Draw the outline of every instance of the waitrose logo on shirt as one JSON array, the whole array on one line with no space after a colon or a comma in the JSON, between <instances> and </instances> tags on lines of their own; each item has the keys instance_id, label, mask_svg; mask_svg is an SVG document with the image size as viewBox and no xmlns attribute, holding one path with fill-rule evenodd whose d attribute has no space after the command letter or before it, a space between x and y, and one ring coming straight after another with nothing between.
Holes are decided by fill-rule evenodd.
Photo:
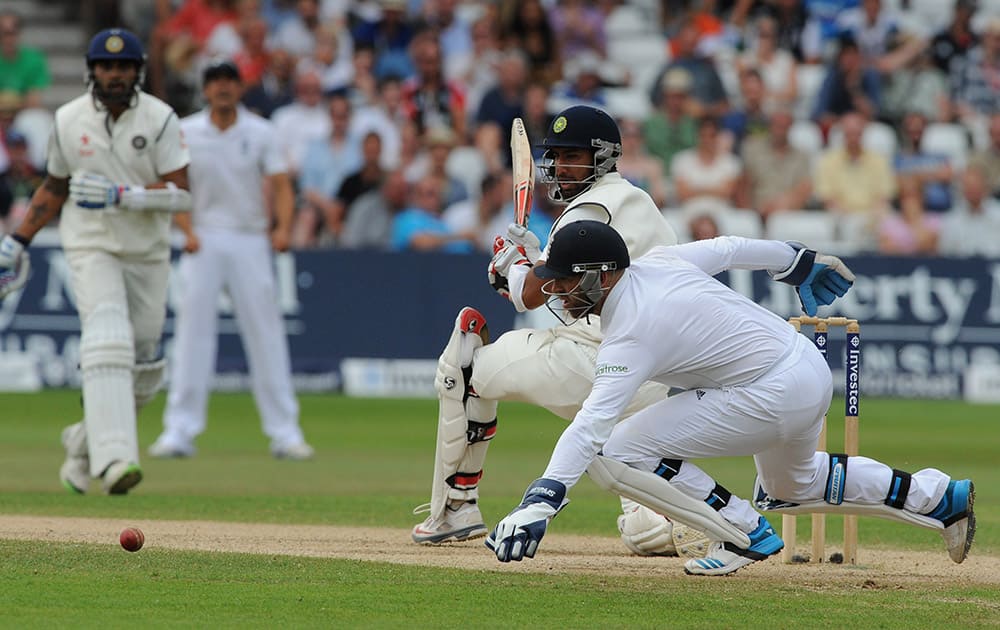
<instances>
[{"instance_id":1,"label":"waitrose logo on shirt","mask_svg":"<svg viewBox=\"0 0 1000 630\"><path fill-rule=\"evenodd\" d=\"M605 364L597 364L595 372L595 376L598 376L612 374L623 374L628 373L629 369L626 365L616 365L603 363Z\"/></svg>"}]
</instances>

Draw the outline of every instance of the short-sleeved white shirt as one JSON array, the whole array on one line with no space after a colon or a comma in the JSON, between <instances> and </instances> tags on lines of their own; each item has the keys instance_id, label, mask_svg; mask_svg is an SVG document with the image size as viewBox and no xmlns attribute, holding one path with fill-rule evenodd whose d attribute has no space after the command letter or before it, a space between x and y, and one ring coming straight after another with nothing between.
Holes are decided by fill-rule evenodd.
<instances>
[{"instance_id":1,"label":"short-sleeved white shirt","mask_svg":"<svg viewBox=\"0 0 1000 630\"><path fill-rule=\"evenodd\" d=\"M193 222L196 227L220 228L246 232L266 233L269 223L262 187L265 176L287 172L287 163L277 144L273 125L265 119L241 107L237 113L236 123L222 131L211 122L208 109L182 119L181 124L191 155L189 178L193 200Z\"/></svg>"},{"instance_id":2,"label":"short-sleeved white shirt","mask_svg":"<svg viewBox=\"0 0 1000 630\"><path fill-rule=\"evenodd\" d=\"M602 310L603 341L598 349L593 389L580 410L557 444L544 476L564 483L573 486L605 442L639 386L649 380L679 388L722 388L748 385L775 366L789 352L797 333L780 317L711 277L726 269L738 268L784 270L794 261L795 250L783 242L723 237L668 247L659 247L634 262L608 295Z\"/></svg>"},{"instance_id":3,"label":"short-sleeved white shirt","mask_svg":"<svg viewBox=\"0 0 1000 630\"><path fill-rule=\"evenodd\" d=\"M91 94L86 93L56 110L54 128L48 145L47 171L52 177L65 178L84 172L100 174L121 185L146 186L160 181L162 176L185 167L189 161L189 154L181 134L178 117L170 106L151 95L139 92L135 106L126 110L114 121L104 108L98 109ZM169 232L172 217L169 212L129 211L114 208L93 211L79 207L68 199L62 210L59 227L63 248L98 249L120 255L162 260L169 256Z\"/></svg>"}]
</instances>

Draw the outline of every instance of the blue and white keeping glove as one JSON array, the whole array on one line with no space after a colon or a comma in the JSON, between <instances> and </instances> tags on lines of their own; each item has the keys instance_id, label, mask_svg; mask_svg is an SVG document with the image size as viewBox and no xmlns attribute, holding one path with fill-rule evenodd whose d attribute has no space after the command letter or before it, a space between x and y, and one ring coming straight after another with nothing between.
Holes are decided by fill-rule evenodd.
<instances>
[{"instance_id":1,"label":"blue and white keeping glove","mask_svg":"<svg viewBox=\"0 0 1000 630\"><path fill-rule=\"evenodd\" d=\"M25 248L25 243L10 235L5 235L0 241L0 299L22 287L27 281L30 271L30 259Z\"/></svg>"},{"instance_id":2,"label":"blue and white keeping glove","mask_svg":"<svg viewBox=\"0 0 1000 630\"><path fill-rule=\"evenodd\" d=\"M545 533L548 524L569 501L565 498L566 488L563 483L551 479L541 478L533 482L528 488L520 505L498 523L485 541L486 547L493 551L500 562L521 561L524 557L533 558L538 546Z\"/></svg>"},{"instance_id":3,"label":"blue and white keeping glove","mask_svg":"<svg viewBox=\"0 0 1000 630\"><path fill-rule=\"evenodd\" d=\"M834 256L820 254L813 250L805 248L802 244L794 242L787 243L798 251L791 265L783 271L772 275L773 279L795 286L804 312L811 317L816 315L818 307L831 304L838 297L845 295L855 281L855 276L841 260Z\"/></svg>"},{"instance_id":4,"label":"blue and white keeping glove","mask_svg":"<svg viewBox=\"0 0 1000 630\"><path fill-rule=\"evenodd\" d=\"M88 209L102 209L122 206L127 207L128 203L123 203L124 199L130 192L130 187L116 184L103 175L86 172L72 176L69 186L69 197L80 207Z\"/></svg>"}]
</instances>

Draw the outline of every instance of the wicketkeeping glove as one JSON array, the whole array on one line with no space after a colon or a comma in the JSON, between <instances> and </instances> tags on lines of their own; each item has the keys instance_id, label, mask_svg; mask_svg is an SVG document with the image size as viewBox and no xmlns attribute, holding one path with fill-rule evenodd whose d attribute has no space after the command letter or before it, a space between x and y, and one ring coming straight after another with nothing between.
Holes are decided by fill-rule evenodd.
<instances>
[{"instance_id":1,"label":"wicketkeeping glove","mask_svg":"<svg viewBox=\"0 0 1000 630\"><path fill-rule=\"evenodd\" d=\"M818 307L831 304L838 297L844 296L853 284L855 277L848 267L838 257L820 254L798 243L790 242L788 244L797 250L796 256L789 268L772 276L774 280L794 285L804 312L811 317L816 315Z\"/></svg>"},{"instance_id":2,"label":"wicketkeeping glove","mask_svg":"<svg viewBox=\"0 0 1000 630\"><path fill-rule=\"evenodd\" d=\"M541 478L533 482L528 488L520 505L498 523L485 541L486 547L493 551L500 562L521 561L524 557L533 558L549 522L569 501L565 498L566 488L563 483L551 479Z\"/></svg>"},{"instance_id":3,"label":"wicketkeeping glove","mask_svg":"<svg viewBox=\"0 0 1000 630\"><path fill-rule=\"evenodd\" d=\"M501 295L510 300L510 294L508 278L510 268L515 265L522 265L533 266L524 249L513 242L506 240L501 236L497 236L494 242L494 256L488 266L488 280L491 286Z\"/></svg>"},{"instance_id":4,"label":"wicketkeeping glove","mask_svg":"<svg viewBox=\"0 0 1000 630\"><path fill-rule=\"evenodd\" d=\"M0 241L0 299L21 288L27 281L30 271L30 259L24 245L10 235L5 235Z\"/></svg>"},{"instance_id":5,"label":"wicketkeeping glove","mask_svg":"<svg viewBox=\"0 0 1000 630\"><path fill-rule=\"evenodd\" d=\"M130 191L130 187L116 184L106 177L98 174L84 172L71 178L69 189L70 198L80 207L90 209L103 209L109 207L126 206L129 204L123 202Z\"/></svg>"}]
</instances>

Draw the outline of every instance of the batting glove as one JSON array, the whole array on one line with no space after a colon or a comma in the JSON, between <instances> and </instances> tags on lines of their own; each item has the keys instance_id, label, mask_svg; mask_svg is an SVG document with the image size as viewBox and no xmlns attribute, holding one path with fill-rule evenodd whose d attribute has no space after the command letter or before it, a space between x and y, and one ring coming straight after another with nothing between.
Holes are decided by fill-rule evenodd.
<instances>
[{"instance_id":1,"label":"batting glove","mask_svg":"<svg viewBox=\"0 0 1000 630\"><path fill-rule=\"evenodd\" d=\"M808 249L798 243L791 242L788 244L797 249L796 257L788 269L773 275L775 280L795 286L803 311L810 316L815 316L819 306L832 304L835 299L846 294L853 284L855 277L848 267L837 257L818 253L814 250Z\"/></svg>"},{"instance_id":2,"label":"batting glove","mask_svg":"<svg viewBox=\"0 0 1000 630\"><path fill-rule=\"evenodd\" d=\"M497 236L494 242L494 255L488 266L488 280L491 286L503 297L510 299L510 292L508 278L510 269L515 265L522 265L533 266L523 248L510 241L505 240L502 236Z\"/></svg>"},{"instance_id":3,"label":"batting glove","mask_svg":"<svg viewBox=\"0 0 1000 630\"><path fill-rule=\"evenodd\" d=\"M563 483L551 479L541 478L533 482L527 490L520 505L498 523L485 541L485 546L495 553L499 562L520 561L525 557L531 558L535 555L538 545L545 533L548 524L569 501L565 498L566 488Z\"/></svg>"},{"instance_id":4,"label":"batting glove","mask_svg":"<svg viewBox=\"0 0 1000 630\"><path fill-rule=\"evenodd\" d=\"M5 235L0 241L0 299L24 286L30 273L30 259L23 243L10 235Z\"/></svg>"},{"instance_id":5,"label":"batting glove","mask_svg":"<svg viewBox=\"0 0 1000 630\"><path fill-rule=\"evenodd\" d=\"M507 240L513 242L520 248L531 263L534 264L541 258L541 243L537 236L526 227L512 222L508 227L507 234Z\"/></svg>"},{"instance_id":6,"label":"batting glove","mask_svg":"<svg viewBox=\"0 0 1000 630\"><path fill-rule=\"evenodd\" d=\"M70 197L78 206L88 209L103 209L109 207L115 207L120 206L124 195L129 192L129 187L116 184L106 177L99 174L84 172L71 178L69 189Z\"/></svg>"}]
</instances>

